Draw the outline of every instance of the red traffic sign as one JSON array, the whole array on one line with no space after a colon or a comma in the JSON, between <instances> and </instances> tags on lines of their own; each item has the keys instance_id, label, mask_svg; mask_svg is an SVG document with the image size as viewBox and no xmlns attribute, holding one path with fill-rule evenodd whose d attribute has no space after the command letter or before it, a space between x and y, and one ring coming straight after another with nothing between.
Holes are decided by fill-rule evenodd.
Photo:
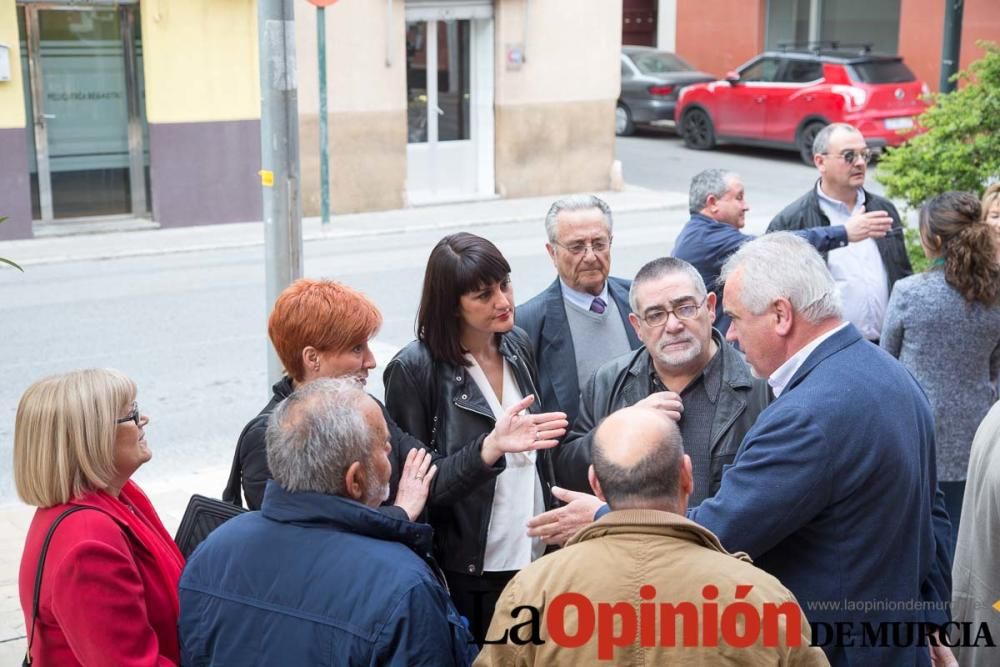
<instances>
[{"instance_id":1,"label":"red traffic sign","mask_svg":"<svg viewBox=\"0 0 1000 667\"><path fill-rule=\"evenodd\" d=\"M306 0L316 6L320 8L324 8L333 4L338 0Z\"/></svg>"}]
</instances>

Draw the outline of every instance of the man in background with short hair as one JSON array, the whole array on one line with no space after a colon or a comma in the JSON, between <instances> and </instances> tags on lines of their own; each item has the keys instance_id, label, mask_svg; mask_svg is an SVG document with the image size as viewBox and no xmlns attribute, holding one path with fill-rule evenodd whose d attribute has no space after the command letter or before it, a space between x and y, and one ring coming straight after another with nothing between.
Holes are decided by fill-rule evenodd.
<instances>
[{"instance_id":1,"label":"man in background with short hair","mask_svg":"<svg viewBox=\"0 0 1000 667\"><path fill-rule=\"evenodd\" d=\"M571 425L576 418L581 389L596 369L606 361L639 347L640 343L628 321L629 310L628 299L629 281L609 276L613 235L612 213L606 202L593 195L578 195L555 201L546 215L545 226L548 241L546 249L558 274L556 280L545 290L516 308L515 323L529 335L537 364L541 404L544 410L565 412Z\"/></svg>"},{"instance_id":2,"label":"man in background with short hair","mask_svg":"<svg viewBox=\"0 0 1000 667\"><path fill-rule=\"evenodd\" d=\"M744 184L740 176L733 172L721 169L707 169L695 175L690 184L689 201L691 216L676 241L671 255L688 261L699 271L708 289L716 294L716 327L724 336L730 323L722 308L723 287L718 281L722 265L730 255L755 237L741 231L745 224L745 215L750 208L746 200ZM884 236L891 226L891 220L862 216L848 221L844 225L824 226L805 229L796 232L821 252L843 247L847 244Z\"/></svg>"},{"instance_id":3,"label":"man in background with short hair","mask_svg":"<svg viewBox=\"0 0 1000 667\"><path fill-rule=\"evenodd\" d=\"M816 186L783 210L771 221L767 231L796 231L835 225L863 222L878 224L892 223L890 231L883 238L874 238L823 253L843 300L844 318L858 328L864 338L875 343L879 341L890 292L895 282L913 272L907 253L899 213L890 201L863 189L867 168L872 154L862 133L848 123L834 123L823 128L816 136L813 147L814 159L819 175Z\"/></svg>"}]
</instances>

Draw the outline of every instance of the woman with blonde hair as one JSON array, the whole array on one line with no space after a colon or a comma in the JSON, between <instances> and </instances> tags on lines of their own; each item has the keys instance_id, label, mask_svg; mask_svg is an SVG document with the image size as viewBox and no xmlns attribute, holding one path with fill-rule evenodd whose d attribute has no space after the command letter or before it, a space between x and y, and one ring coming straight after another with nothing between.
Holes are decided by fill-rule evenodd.
<instances>
[{"instance_id":1,"label":"woman with blonde hair","mask_svg":"<svg viewBox=\"0 0 1000 667\"><path fill-rule=\"evenodd\" d=\"M20 602L24 612L30 662L39 665L178 665L177 623L179 609L177 587L184 560L145 494L130 478L152 455L143 430L149 419L138 410L135 383L117 370L90 369L45 378L31 385L23 394L16 413L14 444L14 475L17 492L24 502L37 507L27 535L19 573Z\"/></svg>"},{"instance_id":2,"label":"woman with blonde hair","mask_svg":"<svg viewBox=\"0 0 1000 667\"><path fill-rule=\"evenodd\" d=\"M1000 266L997 262L998 236L994 228L982 222L980 202L970 193L948 191L929 200L921 210L919 220L920 234L924 252L933 263L929 271L902 279L895 285L888 306L880 345L898 359L912 372L927 394L935 415L936 470L953 528L953 544L957 534L971 446L977 427L997 399L997 385L1000 378Z\"/></svg>"}]
</instances>

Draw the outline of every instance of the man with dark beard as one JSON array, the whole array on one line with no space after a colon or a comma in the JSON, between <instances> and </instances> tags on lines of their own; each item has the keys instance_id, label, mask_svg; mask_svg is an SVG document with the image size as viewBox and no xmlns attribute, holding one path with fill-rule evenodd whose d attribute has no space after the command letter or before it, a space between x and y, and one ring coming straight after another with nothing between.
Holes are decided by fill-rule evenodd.
<instances>
[{"instance_id":1,"label":"man with dark beard","mask_svg":"<svg viewBox=\"0 0 1000 667\"><path fill-rule=\"evenodd\" d=\"M586 473L591 462L591 438L602 418L626 406L637 405L658 409L678 421L685 448L693 463L694 490L689 501L692 507L714 494L721 482L723 467L732 461L742 439L769 401L766 383L753 377L743 359L712 326L715 319L716 294L708 292L699 272L690 264L677 258L665 257L651 261L641 268L632 283L629 296L632 312L628 318L644 347L607 362L596 371L582 392L578 418L563 443L557 479L570 490L590 492Z\"/></svg>"}]
</instances>

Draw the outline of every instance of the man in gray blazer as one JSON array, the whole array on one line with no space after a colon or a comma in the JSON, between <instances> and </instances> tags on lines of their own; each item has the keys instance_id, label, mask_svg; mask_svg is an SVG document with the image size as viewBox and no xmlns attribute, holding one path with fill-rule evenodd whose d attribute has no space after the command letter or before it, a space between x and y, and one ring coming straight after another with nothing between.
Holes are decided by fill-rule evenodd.
<instances>
[{"instance_id":1,"label":"man in gray blazer","mask_svg":"<svg viewBox=\"0 0 1000 667\"><path fill-rule=\"evenodd\" d=\"M558 275L557 279L545 290L517 308L514 323L528 333L536 359L543 410L566 412L571 424L577 415L581 387L604 362L638 348L641 344L629 322L629 281L609 276L613 224L611 211L606 202L593 195L567 197L555 202L546 214L545 225L548 241L546 248Z\"/></svg>"}]
</instances>

